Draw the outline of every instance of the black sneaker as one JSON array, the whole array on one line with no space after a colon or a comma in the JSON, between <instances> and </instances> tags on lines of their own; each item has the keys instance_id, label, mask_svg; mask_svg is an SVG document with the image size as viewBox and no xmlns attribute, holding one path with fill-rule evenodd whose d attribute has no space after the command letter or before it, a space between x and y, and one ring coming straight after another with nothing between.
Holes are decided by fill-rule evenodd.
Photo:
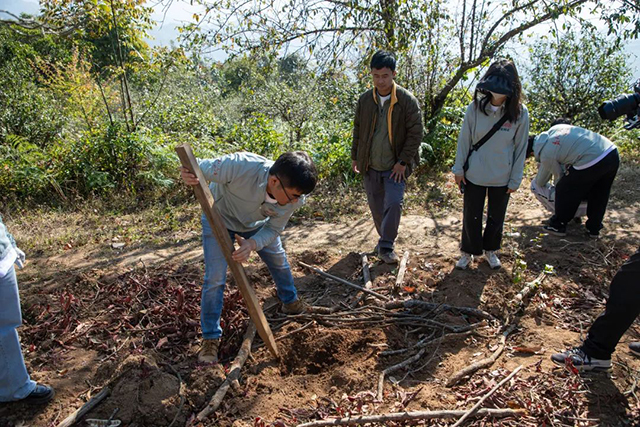
<instances>
[{"instance_id":1,"label":"black sneaker","mask_svg":"<svg viewBox=\"0 0 640 427\"><path fill-rule=\"evenodd\" d=\"M594 232L589 230L590 229L585 228L585 232L588 237L592 239L596 239L600 237L600 232L598 231Z\"/></svg>"},{"instance_id":2,"label":"black sneaker","mask_svg":"<svg viewBox=\"0 0 640 427\"><path fill-rule=\"evenodd\" d=\"M611 371L611 360L604 360L592 358L583 352L581 348L574 348L561 353L553 354L550 359L556 364L563 367L567 367L574 366L579 372L588 371Z\"/></svg>"},{"instance_id":3,"label":"black sneaker","mask_svg":"<svg viewBox=\"0 0 640 427\"><path fill-rule=\"evenodd\" d=\"M378 254L379 258L385 263L388 264L397 264L399 260L398 256L397 255L393 249L389 248L380 248Z\"/></svg>"},{"instance_id":4,"label":"black sneaker","mask_svg":"<svg viewBox=\"0 0 640 427\"><path fill-rule=\"evenodd\" d=\"M36 384L35 388L29 395L19 401L27 404L31 404L35 405L47 403L52 400L55 395L54 389L49 386L41 384Z\"/></svg>"},{"instance_id":5,"label":"black sneaker","mask_svg":"<svg viewBox=\"0 0 640 427\"><path fill-rule=\"evenodd\" d=\"M640 342L632 342L630 343L629 344L629 348L632 353L638 356L640 356Z\"/></svg>"},{"instance_id":6,"label":"black sneaker","mask_svg":"<svg viewBox=\"0 0 640 427\"><path fill-rule=\"evenodd\" d=\"M563 237L564 236L566 236L566 226L560 226L544 225L542 228L547 232L550 234Z\"/></svg>"}]
</instances>

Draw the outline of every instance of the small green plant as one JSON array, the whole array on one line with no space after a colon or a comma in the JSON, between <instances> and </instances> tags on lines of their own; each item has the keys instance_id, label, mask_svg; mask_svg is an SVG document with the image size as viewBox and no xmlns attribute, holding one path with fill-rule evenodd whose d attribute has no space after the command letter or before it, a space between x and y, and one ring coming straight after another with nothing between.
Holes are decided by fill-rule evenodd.
<instances>
[{"instance_id":1,"label":"small green plant","mask_svg":"<svg viewBox=\"0 0 640 427\"><path fill-rule=\"evenodd\" d=\"M524 274L527 269L527 264L522 257L522 254L518 251L514 249L514 253L515 259L514 266L512 272L512 283L517 284L522 282L524 278Z\"/></svg>"},{"instance_id":2,"label":"small green plant","mask_svg":"<svg viewBox=\"0 0 640 427\"><path fill-rule=\"evenodd\" d=\"M537 236L531 239L530 242L534 244L534 247L539 248L541 247L542 238L547 234L541 232L537 234Z\"/></svg>"}]
</instances>

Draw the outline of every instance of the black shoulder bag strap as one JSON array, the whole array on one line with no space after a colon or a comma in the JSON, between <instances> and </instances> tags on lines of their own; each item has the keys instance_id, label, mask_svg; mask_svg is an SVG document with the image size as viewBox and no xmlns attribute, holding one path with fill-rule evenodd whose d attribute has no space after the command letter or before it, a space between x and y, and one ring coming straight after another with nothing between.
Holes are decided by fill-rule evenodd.
<instances>
[{"instance_id":1,"label":"black shoulder bag strap","mask_svg":"<svg viewBox=\"0 0 640 427\"><path fill-rule=\"evenodd\" d=\"M473 152L478 150L483 145L494 135L507 120L507 116L506 114L501 117L499 121L494 124L494 125L484 137L470 148L467 158L463 166L464 173L468 170L469 166L469 159Z\"/></svg>"}]
</instances>

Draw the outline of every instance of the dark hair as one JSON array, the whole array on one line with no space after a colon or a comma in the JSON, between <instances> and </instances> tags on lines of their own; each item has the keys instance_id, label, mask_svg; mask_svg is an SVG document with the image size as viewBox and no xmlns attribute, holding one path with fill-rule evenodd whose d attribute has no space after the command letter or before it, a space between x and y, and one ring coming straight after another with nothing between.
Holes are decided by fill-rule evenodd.
<instances>
[{"instance_id":1,"label":"dark hair","mask_svg":"<svg viewBox=\"0 0 640 427\"><path fill-rule=\"evenodd\" d=\"M534 134L530 134L528 138L528 141L526 151L526 156L527 158L531 156L534 152L533 147L535 139L538 136Z\"/></svg>"},{"instance_id":2,"label":"dark hair","mask_svg":"<svg viewBox=\"0 0 640 427\"><path fill-rule=\"evenodd\" d=\"M287 152L283 154L274 162L269 171L269 175L275 175L281 180L283 185L288 188L294 188L301 191L304 195L312 192L316 185L317 181L317 170L312 160L307 153L300 151L294 152Z\"/></svg>"},{"instance_id":3,"label":"dark hair","mask_svg":"<svg viewBox=\"0 0 640 427\"><path fill-rule=\"evenodd\" d=\"M486 80L491 76L498 76L505 80L510 86L511 94L507 96L505 103L505 112L508 121L513 122L517 121L522 111L521 99L522 97L522 87L517 70L513 61L506 59L499 59L491 64L489 68L480 81ZM491 92L476 88L474 95L474 101L480 108L482 112L488 115L486 109L492 98ZM480 92L485 95L481 100L479 96Z\"/></svg>"},{"instance_id":4,"label":"dark hair","mask_svg":"<svg viewBox=\"0 0 640 427\"><path fill-rule=\"evenodd\" d=\"M557 118L551 123L550 127L552 127L556 125L561 124L571 125L572 123L571 119L567 117L560 117L558 118Z\"/></svg>"},{"instance_id":5,"label":"dark hair","mask_svg":"<svg viewBox=\"0 0 640 427\"><path fill-rule=\"evenodd\" d=\"M370 68L380 69L384 68L388 68L392 71L395 71L396 67L396 60L395 56L391 53L387 51L379 50L373 56L370 63Z\"/></svg>"}]
</instances>

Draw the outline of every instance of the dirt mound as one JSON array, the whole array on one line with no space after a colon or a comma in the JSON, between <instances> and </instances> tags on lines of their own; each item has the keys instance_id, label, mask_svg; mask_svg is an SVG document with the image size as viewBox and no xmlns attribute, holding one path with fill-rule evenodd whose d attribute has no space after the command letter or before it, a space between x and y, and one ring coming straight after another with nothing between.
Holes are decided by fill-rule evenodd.
<instances>
[{"instance_id":1,"label":"dirt mound","mask_svg":"<svg viewBox=\"0 0 640 427\"><path fill-rule=\"evenodd\" d=\"M187 400L191 407L196 408L203 408L208 402L212 396L224 381L226 377L224 367L220 364L213 365L197 366L191 370L184 380L188 386L185 392Z\"/></svg>"},{"instance_id":2,"label":"dirt mound","mask_svg":"<svg viewBox=\"0 0 640 427\"><path fill-rule=\"evenodd\" d=\"M306 250L297 255L298 260L308 264L315 265L321 265L329 261L330 257L327 251L320 250L320 251Z\"/></svg>"},{"instance_id":3,"label":"dirt mound","mask_svg":"<svg viewBox=\"0 0 640 427\"><path fill-rule=\"evenodd\" d=\"M361 358L370 352L367 347L367 343L377 341L380 337L373 331L360 331L356 332L343 330L331 331L311 330L313 331L304 331L292 337L287 345L286 352L281 359L281 369L283 375L317 375L333 368L351 364L357 359Z\"/></svg>"},{"instance_id":4,"label":"dirt mound","mask_svg":"<svg viewBox=\"0 0 640 427\"><path fill-rule=\"evenodd\" d=\"M181 382L176 375L165 372L159 368L153 357L146 355L133 355L128 357L119 365L110 381L111 394L90 417L94 418L105 419L118 407L117 418L125 425L132 426L169 425L174 419L182 426L186 421L186 417L180 414L181 400Z\"/></svg>"}]
</instances>

